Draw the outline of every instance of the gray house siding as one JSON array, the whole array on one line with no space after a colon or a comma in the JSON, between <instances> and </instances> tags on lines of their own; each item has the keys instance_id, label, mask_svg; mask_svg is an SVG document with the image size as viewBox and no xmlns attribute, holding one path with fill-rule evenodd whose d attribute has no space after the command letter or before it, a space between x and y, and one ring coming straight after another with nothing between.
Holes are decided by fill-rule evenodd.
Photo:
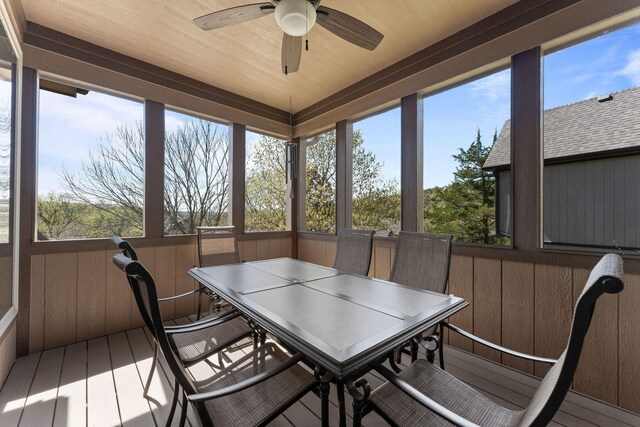
<instances>
[{"instance_id":1,"label":"gray house siding","mask_svg":"<svg viewBox=\"0 0 640 427\"><path fill-rule=\"evenodd\" d=\"M613 94L601 102L594 98L544 111L544 160L542 207L543 236L545 244L630 249L640 248L640 86ZM507 119L484 165L485 169L494 171L497 178L496 199L497 233L511 235L511 219L509 195L510 179L510 145L511 141L510 122Z\"/></svg>"},{"instance_id":2,"label":"gray house siding","mask_svg":"<svg viewBox=\"0 0 640 427\"><path fill-rule=\"evenodd\" d=\"M544 166L543 226L545 243L618 248L636 248L640 246L640 155Z\"/></svg>"}]
</instances>

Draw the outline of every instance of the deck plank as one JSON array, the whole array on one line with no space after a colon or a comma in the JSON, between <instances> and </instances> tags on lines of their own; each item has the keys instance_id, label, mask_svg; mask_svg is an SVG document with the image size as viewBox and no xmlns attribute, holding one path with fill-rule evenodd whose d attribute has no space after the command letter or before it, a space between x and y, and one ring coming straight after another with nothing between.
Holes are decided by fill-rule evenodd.
<instances>
[{"instance_id":1,"label":"deck plank","mask_svg":"<svg viewBox=\"0 0 640 427\"><path fill-rule=\"evenodd\" d=\"M85 341L67 346L65 351L57 397L53 426L86 426L87 422L86 395L87 355L87 342Z\"/></svg>"},{"instance_id":2,"label":"deck plank","mask_svg":"<svg viewBox=\"0 0 640 427\"><path fill-rule=\"evenodd\" d=\"M0 425L56 425L121 425L121 417L124 425L164 425L173 391L173 377L162 357L159 358L148 399L142 398L142 389L151 364L152 342L150 332L142 327L125 332L78 343L17 359L0 393ZM514 409L526 406L539 383L538 379L459 350L445 347L447 370L475 388L484 395L502 405ZM594 425L609 426L640 425L640 416L570 391L550 426ZM320 425L320 399L310 392L269 424L273 426L282 427ZM246 339L230 347L225 364L234 361L252 350L251 340ZM195 377L209 376L217 371L218 358L214 355L211 359L214 365L199 363L189 369ZM339 418L335 386L331 386L329 423L336 426ZM386 422L373 411L364 418L363 425L367 427L385 426ZM373 371L364 375L373 390L384 382L381 376ZM188 407L188 425L198 425L193 409ZM351 398L347 395L347 423L351 424ZM191 319L181 318L169 324L187 324ZM180 404L172 424L177 426L180 409ZM408 357L404 356L400 367L406 367L409 363Z\"/></svg>"},{"instance_id":3,"label":"deck plank","mask_svg":"<svg viewBox=\"0 0 640 427\"><path fill-rule=\"evenodd\" d=\"M103 337L88 341L87 386L87 417L88 425L93 426L108 426L121 425L120 417L116 395L116 391L113 378L112 367L109 355L109 349L107 337Z\"/></svg>"},{"instance_id":4,"label":"deck plank","mask_svg":"<svg viewBox=\"0 0 640 427\"><path fill-rule=\"evenodd\" d=\"M29 392L42 353L38 352L16 360L0 392L0 425L5 426L15 426L19 423Z\"/></svg>"},{"instance_id":5,"label":"deck plank","mask_svg":"<svg viewBox=\"0 0 640 427\"><path fill-rule=\"evenodd\" d=\"M53 419L57 393L65 347L59 347L54 349L43 352L42 356L31 385L22 416L19 425L27 427L34 426L40 426L50 424Z\"/></svg>"},{"instance_id":6,"label":"deck plank","mask_svg":"<svg viewBox=\"0 0 640 427\"><path fill-rule=\"evenodd\" d=\"M169 384L173 390L174 377L166 362L163 357L158 357L158 364L161 368ZM191 405L189 405L187 409L187 422L194 426L198 426L197 416L195 414ZM146 337L150 345L154 342L150 332L147 328L143 328ZM179 418L181 410L181 400L179 398L175 416Z\"/></svg>"},{"instance_id":7,"label":"deck plank","mask_svg":"<svg viewBox=\"0 0 640 427\"><path fill-rule=\"evenodd\" d=\"M154 421L149 404L143 396L143 389L138 371L135 364L125 332L108 336L108 340L113 369L113 374L119 408L123 426L149 426L154 424Z\"/></svg>"},{"instance_id":8,"label":"deck plank","mask_svg":"<svg viewBox=\"0 0 640 427\"><path fill-rule=\"evenodd\" d=\"M148 394L147 400L151 408L152 414L157 425L164 425L168 417L172 398L174 390L159 363L157 363L155 368ZM142 328L131 330L126 332L135 361L136 366L140 375L142 386L144 387L152 362L153 351ZM172 425L178 426L179 422L179 416L173 416Z\"/></svg>"}]
</instances>

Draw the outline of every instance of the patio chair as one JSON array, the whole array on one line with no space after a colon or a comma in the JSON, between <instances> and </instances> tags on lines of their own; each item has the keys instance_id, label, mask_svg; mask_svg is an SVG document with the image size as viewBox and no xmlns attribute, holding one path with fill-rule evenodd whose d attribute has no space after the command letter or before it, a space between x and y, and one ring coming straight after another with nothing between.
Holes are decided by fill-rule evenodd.
<instances>
[{"instance_id":1,"label":"patio chair","mask_svg":"<svg viewBox=\"0 0 640 427\"><path fill-rule=\"evenodd\" d=\"M337 270L359 275L366 276L369 272L372 250L373 238L374 230L340 229L338 236L337 251L333 266Z\"/></svg>"},{"instance_id":2,"label":"patio chair","mask_svg":"<svg viewBox=\"0 0 640 427\"><path fill-rule=\"evenodd\" d=\"M137 261L138 257L135 250L128 241L122 239L121 237L114 235L111 240L115 243L125 256ZM188 296L205 292L208 289L200 284L197 289L173 296L161 298L159 298L160 303L161 302L171 301ZM201 299L198 295L197 298L198 303L197 310L197 320L200 320L202 311L201 308L202 304Z\"/></svg>"},{"instance_id":3,"label":"patio chair","mask_svg":"<svg viewBox=\"0 0 640 427\"><path fill-rule=\"evenodd\" d=\"M604 293L618 294L623 288L623 260L618 254L608 254L603 257L593 269L576 304L567 347L557 360L527 355L488 342L449 324L444 325L468 338L499 351L529 360L553 365L539 385L528 407L519 411L506 408L494 402L445 371L424 360L416 361L397 376L378 362L373 367L389 381L371 393L367 402L391 424L404 426L449 425L471 426L475 425L500 426L544 426L551 421L561 404L571 384L574 375L597 300ZM360 409L354 417L354 426L359 424Z\"/></svg>"},{"instance_id":4,"label":"patio chair","mask_svg":"<svg viewBox=\"0 0 640 427\"><path fill-rule=\"evenodd\" d=\"M205 267L229 264L240 263L241 261L239 254L234 226L199 226L197 230L198 249L199 267ZM209 296L209 311L212 312L212 306L216 306L216 311L220 311L222 305L222 301L219 296L209 289L202 287L203 291Z\"/></svg>"},{"instance_id":5,"label":"patio chair","mask_svg":"<svg viewBox=\"0 0 640 427\"><path fill-rule=\"evenodd\" d=\"M149 319L150 328L171 371L175 378L175 392L167 424L171 424L177 401L177 392L181 387L183 396L180 426L184 426L188 401L193 404L202 425L230 426L251 425L264 425L316 386L315 378L297 363L303 359L301 352L290 356L274 344L268 343L255 349L232 364L203 380L191 380L182 356L177 350L176 335L164 325L159 306L155 284L151 276L142 264L121 254L115 254L112 260L128 277L144 318Z\"/></svg>"},{"instance_id":6,"label":"patio chair","mask_svg":"<svg viewBox=\"0 0 640 427\"><path fill-rule=\"evenodd\" d=\"M221 351L230 345L250 335L254 335L254 342L256 337L253 331L240 316L237 311L233 310L209 316L187 325L165 327L166 333L170 335L174 346L178 353L181 360L186 366L190 366L203 360L218 352L220 361ZM145 324L154 337L154 350L152 363L143 392L143 397L147 396L157 361L158 355L158 344L152 321L148 316L142 301L135 291L135 283L127 276L129 284L133 292L136 303ZM122 255L134 261L138 261L137 253L128 241L124 240L117 236L113 236L112 240L122 251ZM167 298L158 298L158 303L190 295L199 291L195 290L190 292Z\"/></svg>"},{"instance_id":7,"label":"patio chair","mask_svg":"<svg viewBox=\"0 0 640 427\"><path fill-rule=\"evenodd\" d=\"M452 235L446 234L429 234L401 231L398 235L396 253L389 281L416 288L440 293L444 293L448 279L451 255ZM427 358L430 362L434 362L435 352L440 344L439 335L436 335L437 326L429 328L422 334L428 338L421 340L427 347ZM412 362L417 358L418 345L414 340L394 352L396 363L400 363L401 355L407 345L410 345Z\"/></svg>"}]
</instances>

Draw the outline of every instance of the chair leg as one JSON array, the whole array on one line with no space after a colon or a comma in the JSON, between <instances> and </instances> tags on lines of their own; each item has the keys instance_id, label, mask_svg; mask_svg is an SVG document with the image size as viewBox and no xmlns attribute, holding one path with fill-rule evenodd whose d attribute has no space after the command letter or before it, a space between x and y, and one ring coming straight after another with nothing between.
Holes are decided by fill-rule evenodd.
<instances>
[{"instance_id":1,"label":"chair leg","mask_svg":"<svg viewBox=\"0 0 640 427\"><path fill-rule=\"evenodd\" d=\"M180 418L179 427L185 427L187 409L188 403L186 393L183 392L182 405L182 409Z\"/></svg>"},{"instance_id":2,"label":"chair leg","mask_svg":"<svg viewBox=\"0 0 640 427\"><path fill-rule=\"evenodd\" d=\"M158 353L158 346L156 342L154 342L154 350L152 364L151 368L149 372L148 376L144 389L143 393L143 397L146 398L147 397L151 382L155 369L157 361Z\"/></svg>"},{"instance_id":3,"label":"chair leg","mask_svg":"<svg viewBox=\"0 0 640 427\"><path fill-rule=\"evenodd\" d=\"M411 360L412 363L416 361L418 357L418 344L414 341L413 340L410 342Z\"/></svg>"},{"instance_id":4,"label":"chair leg","mask_svg":"<svg viewBox=\"0 0 640 427\"><path fill-rule=\"evenodd\" d=\"M436 349L440 349L441 345L441 340L439 335L436 331L430 338L436 347L432 348L427 348L426 351L426 355L428 362L432 363L433 365L435 358L435 351Z\"/></svg>"},{"instance_id":5,"label":"chair leg","mask_svg":"<svg viewBox=\"0 0 640 427\"><path fill-rule=\"evenodd\" d=\"M443 349L444 345L442 340L444 337L444 330L442 326L440 328L440 337L442 338L439 344L440 344L438 349L439 353L439 357L440 369L445 370L443 353Z\"/></svg>"},{"instance_id":6,"label":"chair leg","mask_svg":"<svg viewBox=\"0 0 640 427\"><path fill-rule=\"evenodd\" d=\"M401 363L402 353L402 351L403 347L399 347L394 350L394 355L395 363L397 364Z\"/></svg>"},{"instance_id":7,"label":"chair leg","mask_svg":"<svg viewBox=\"0 0 640 427\"><path fill-rule=\"evenodd\" d=\"M341 427L346 427L346 411L345 402L344 387L344 383L339 379L336 383L337 394L338 396L339 416L340 414L339 425Z\"/></svg>"},{"instance_id":8,"label":"chair leg","mask_svg":"<svg viewBox=\"0 0 640 427\"><path fill-rule=\"evenodd\" d=\"M166 424L167 427L171 425L173 417L175 413L175 410L177 405L178 395L180 387L178 381L176 380L174 384L174 392L171 405L170 410Z\"/></svg>"},{"instance_id":9,"label":"chair leg","mask_svg":"<svg viewBox=\"0 0 640 427\"><path fill-rule=\"evenodd\" d=\"M198 299L197 318L197 320L200 320L202 311L202 292L197 292L196 295Z\"/></svg>"}]
</instances>

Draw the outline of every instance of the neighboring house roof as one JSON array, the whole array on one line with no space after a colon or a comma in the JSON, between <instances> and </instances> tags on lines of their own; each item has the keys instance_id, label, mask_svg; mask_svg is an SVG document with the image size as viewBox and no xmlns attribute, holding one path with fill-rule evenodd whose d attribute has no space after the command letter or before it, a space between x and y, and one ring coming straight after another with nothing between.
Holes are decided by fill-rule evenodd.
<instances>
[{"instance_id":1,"label":"neighboring house roof","mask_svg":"<svg viewBox=\"0 0 640 427\"><path fill-rule=\"evenodd\" d=\"M600 103L597 98L590 98L580 102L545 110L544 115L544 160L586 155L599 152L640 147L640 86L611 94L611 99ZM511 123L508 119L504 124L496 141L485 163L484 169L510 165L510 141Z\"/></svg>"}]
</instances>

